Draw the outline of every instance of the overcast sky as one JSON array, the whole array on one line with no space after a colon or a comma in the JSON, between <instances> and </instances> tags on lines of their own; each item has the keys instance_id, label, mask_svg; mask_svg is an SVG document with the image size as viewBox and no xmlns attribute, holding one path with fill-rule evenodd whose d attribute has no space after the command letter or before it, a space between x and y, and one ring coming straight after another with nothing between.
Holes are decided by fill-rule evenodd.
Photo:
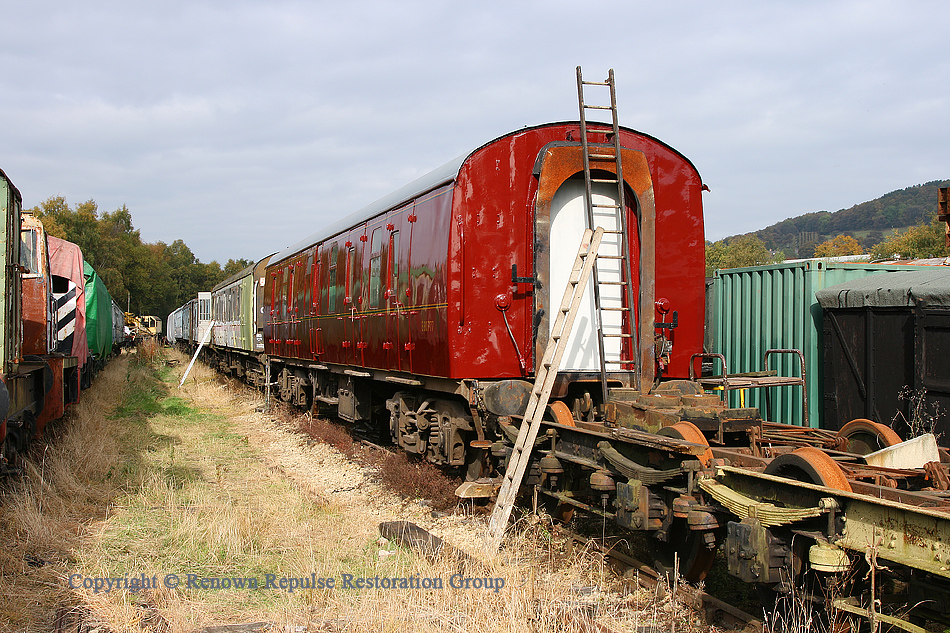
<instances>
[{"instance_id":1,"label":"overcast sky","mask_svg":"<svg viewBox=\"0 0 950 633\"><path fill-rule=\"evenodd\" d=\"M523 126L577 118L575 67L581 65L587 78L602 79L615 68L621 123L666 141L693 161L711 191L704 194L707 239L755 230L802 212L843 209L899 188L950 177L950 60L946 39L950 2L800 2L393 1L214 1L89 2L0 0L0 166L21 190L26 208L58 194L74 205L93 198L103 212L127 205L144 242L184 240L200 260L256 259L284 247L489 140Z\"/></svg>"}]
</instances>

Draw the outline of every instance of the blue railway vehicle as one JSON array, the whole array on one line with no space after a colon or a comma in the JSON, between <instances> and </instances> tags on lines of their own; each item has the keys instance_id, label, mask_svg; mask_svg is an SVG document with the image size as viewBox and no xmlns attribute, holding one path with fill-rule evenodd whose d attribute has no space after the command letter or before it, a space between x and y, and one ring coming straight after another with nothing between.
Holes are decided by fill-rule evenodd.
<instances>
[{"instance_id":1,"label":"blue railway vehicle","mask_svg":"<svg viewBox=\"0 0 950 633\"><path fill-rule=\"evenodd\" d=\"M168 315L167 322L167 338L170 345L179 345L184 339L184 320L185 306L181 306Z\"/></svg>"},{"instance_id":2,"label":"blue railway vehicle","mask_svg":"<svg viewBox=\"0 0 950 633\"><path fill-rule=\"evenodd\" d=\"M180 335L178 339L180 346L187 349L194 339L193 332L194 323L193 316L197 308L197 297L190 300L179 309L181 314L181 326Z\"/></svg>"}]
</instances>

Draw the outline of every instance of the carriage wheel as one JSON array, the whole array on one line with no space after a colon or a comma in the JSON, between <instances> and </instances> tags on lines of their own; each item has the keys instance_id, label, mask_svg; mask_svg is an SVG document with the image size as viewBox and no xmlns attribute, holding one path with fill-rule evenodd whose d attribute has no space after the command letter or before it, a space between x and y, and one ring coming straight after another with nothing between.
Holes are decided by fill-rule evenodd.
<instances>
[{"instance_id":1,"label":"carriage wheel","mask_svg":"<svg viewBox=\"0 0 950 633\"><path fill-rule=\"evenodd\" d=\"M819 485L844 491L851 492L852 488L843 471L837 463L825 453L816 447L806 446L780 456L772 460L765 469L766 474L784 477L798 481Z\"/></svg>"},{"instance_id":2,"label":"carriage wheel","mask_svg":"<svg viewBox=\"0 0 950 633\"><path fill-rule=\"evenodd\" d=\"M816 447L808 446L780 456L771 461L765 469L765 473L848 492L853 490L844 472L835 460ZM809 539L796 542L797 548L789 541L790 548L796 549L795 556L800 562L799 566L793 563L795 577L793 581L797 587L810 586L817 596L834 592L828 587L846 578L839 572L817 572L807 565ZM757 585L756 589L763 604L770 607L775 604L777 596L776 585ZM826 603L823 618L827 618L835 631L840 630L841 623L834 612ZM851 591L855 591L856 587L851 587Z\"/></svg>"},{"instance_id":3,"label":"carriage wheel","mask_svg":"<svg viewBox=\"0 0 950 633\"><path fill-rule=\"evenodd\" d=\"M694 583L703 580L711 568L715 558L715 548L710 548L706 538L709 531L691 530L683 519L674 519L666 541L662 542L652 539L655 564L661 573L670 576L674 570L674 563L678 562L678 574L686 580ZM707 446L707 450L697 457L704 466L708 465L713 456L705 436L693 423L682 421L659 430L660 435L677 438L690 442Z\"/></svg>"},{"instance_id":4,"label":"carriage wheel","mask_svg":"<svg viewBox=\"0 0 950 633\"><path fill-rule=\"evenodd\" d=\"M574 415L569 407L563 401L553 401L548 406L548 410L556 423L567 426L576 426Z\"/></svg>"},{"instance_id":5,"label":"carriage wheel","mask_svg":"<svg viewBox=\"0 0 950 633\"><path fill-rule=\"evenodd\" d=\"M680 577L692 583L701 582L711 569L715 559L715 548L709 548L705 540L706 531L690 530L684 519L674 519L666 542L661 542L656 539L651 539L651 552L654 558L654 568L671 580L675 565Z\"/></svg>"},{"instance_id":6,"label":"carriage wheel","mask_svg":"<svg viewBox=\"0 0 950 633\"><path fill-rule=\"evenodd\" d=\"M696 458L706 467L713 458L712 450L708 448L709 444L702 432L692 422L682 421L672 425L662 428L659 432L660 435L677 438L686 441L707 446L707 450Z\"/></svg>"},{"instance_id":7,"label":"carriage wheel","mask_svg":"<svg viewBox=\"0 0 950 633\"><path fill-rule=\"evenodd\" d=\"M858 418L851 421L844 425L837 433L837 437L846 441L846 452L864 455L901 443L901 439L896 432L889 427L871 420Z\"/></svg>"}]
</instances>

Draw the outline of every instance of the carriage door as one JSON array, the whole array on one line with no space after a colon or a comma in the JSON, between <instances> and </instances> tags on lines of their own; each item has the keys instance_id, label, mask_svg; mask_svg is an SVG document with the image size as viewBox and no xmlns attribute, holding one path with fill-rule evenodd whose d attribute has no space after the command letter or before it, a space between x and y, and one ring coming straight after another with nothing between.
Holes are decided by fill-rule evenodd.
<instances>
[{"instance_id":1,"label":"carriage door","mask_svg":"<svg viewBox=\"0 0 950 633\"><path fill-rule=\"evenodd\" d=\"M411 204L392 214L386 227L386 240L389 246L386 250L385 277L385 306L387 318L386 344L390 369L401 371L412 372L411 359L413 344L410 327L411 290L409 280L409 262L411 243L411 228L415 220Z\"/></svg>"},{"instance_id":2,"label":"carriage door","mask_svg":"<svg viewBox=\"0 0 950 633\"><path fill-rule=\"evenodd\" d=\"M387 368L395 371L408 370L408 363L403 363L403 357L409 352L404 350L401 340L399 313L402 304L399 300L399 250L401 233L395 223L391 222L387 225L385 259L383 277L385 309L386 313L386 334L383 346L386 351Z\"/></svg>"},{"instance_id":3,"label":"carriage door","mask_svg":"<svg viewBox=\"0 0 950 633\"><path fill-rule=\"evenodd\" d=\"M362 311L360 246L362 234L355 234L345 242L344 299L343 313L344 333L344 339L342 344L344 348L344 363L361 365L362 351L364 347L361 330Z\"/></svg>"},{"instance_id":4,"label":"carriage door","mask_svg":"<svg viewBox=\"0 0 950 633\"><path fill-rule=\"evenodd\" d=\"M196 342L200 344L203 342L207 343L210 339L211 315L211 292L198 292L198 302L197 306L198 310L197 331Z\"/></svg>"},{"instance_id":5,"label":"carriage door","mask_svg":"<svg viewBox=\"0 0 950 633\"><path fill-rule=\"evenodd\" d=\"M620 251L622 247L622 236L611 231L620 231L622 225L618 210L611 208L595 207L593 215L595 225L605 229L598 260L605 356L608 371L628 370L630 366L616 361L630 358L624 350L623 341L629 340L616 335L630 332L625 313L617 308L626 307L623 290ZM567 179L555 193L551 205L550 253L549 268L550 290L549 299L552 309L560 302L570 274L582 233L587 226L584 178L580 176ZM596 341L596 313L591 280L587 287L570 335L562 363L561 371L600 371L599 349L592 341ZM616 186L594 182L592 199L595 205L616 204ZM630 235L631 269L638 270L639 245L636 235ZM634 297L638 292L636 274L634 274ZM627 226L637 226L634 221ZM553 319L548 323L553 326Z\"/></svg>"},{"instance_id":6,"label":"carriage door","mask_svg":"<svg viewBox=\"0 0 950 633\"><path fill-rule=\"evenodd\" d=\"M368 343L368 347L364 350L364 365L375 367L390 368L390 349L386 348L387 318L385 308L386 270L385 261L384 236L387 232L384 226L380 225L370 229L367 274L367 302L363 324L364 342Z\"/></svg>"},{"instance_id":7,"label":"carriage door","mask_svg":"<svg viewBox=\"0 0 950 633\"><path fill-rule=\"evenodd\" d=\"M292 280L292 264L287 263L286 268L278 270L276 291L277 295L276 313L275 320L276 322L277 354L281 356L288 355L290 346L289 305L290 287Z\"/></svg>"},{"instance_id":8,"label":"carriage door","mask_svg":"<svg viewBox=\"0 0 950 633\"><path fill-rule=\"evenodd\" d=\"M322 354L322 329L323 323L320 317L322 268L319 247L315 246L310 256L310 294L308 327L305 329L308 337L307 341L309 348L309 357L314 360L318 360Z\"/></svg>"}]
</instances>

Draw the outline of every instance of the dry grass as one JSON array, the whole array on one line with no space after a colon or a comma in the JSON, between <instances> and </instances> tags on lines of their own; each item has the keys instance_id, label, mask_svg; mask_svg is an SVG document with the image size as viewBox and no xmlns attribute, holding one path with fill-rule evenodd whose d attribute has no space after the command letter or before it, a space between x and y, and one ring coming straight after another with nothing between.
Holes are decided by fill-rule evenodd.
<instances>
[{"instance_id":1,"label":"dry grass","mask_svg":"<svg viewBox=\"0 0 950 633\"><path fill-rule=\"evenodd\" d=\"M7 630L38 629L53 622L58 607L77 603L76 597L66 590L62 581L73 564L75 552L81 547L81 534L90 523L105 518L127 475L135 470L135 454L127 449L142 430L134 425L119 425L101 413L114 407L115 395L124 392L127 385L127 356L101 371L95 386L83 393L81 401L64 419L47 428L46 436L34 445L32 455L23 465L23 475L4 480L0 510L0 573L4 582L3 599L0 603L0 626Z\"/></svg>"},{"instance_id":2,"label":"dry grass","mask_svg":"<svg viewBox=\"0 0 950 633\"><path fill-rule=\"evenodd\" d=\"M88 631L193 631L216 624L266 621L282 630L335 631L585 631L591 619L621 632L675 620L678 632L697 627L678 604L628 589L596 556L583 553L565 559L546 522L527 519L498 556L462 573L505 585L498 590L451 587L460 562L442 557L433 561L379 539L378 523L393 520L411 520L472 554L478 551L484 518L463 515L434 516L429 508L381 487L377 475L328 445L308 441L277 418L256 413L257 396L223 383L199 364L180 391L174 387L185 364L164 370L161 382L147 368L128 368L126 357L110 366L74 417L24 476L5 491L2 528L5 580L2 624L9 630L50 630L58 608L71 607ZM70 574L91 577L156 578L159 586L139 591L69 589ZM435 579L442 588L341 588L346 575L361 578ZM298 590L264 589L268 573L280 578L335 577L335 588ZM201 578L256 578L259 590L186 587L188 574ZM379 469L407 477L406 468L425 481L427 473L406 462ZM168 573L183 581L175 589L163 585ZM30 568L31 555L51 563Z\"/></svg>"}]
</instances>

